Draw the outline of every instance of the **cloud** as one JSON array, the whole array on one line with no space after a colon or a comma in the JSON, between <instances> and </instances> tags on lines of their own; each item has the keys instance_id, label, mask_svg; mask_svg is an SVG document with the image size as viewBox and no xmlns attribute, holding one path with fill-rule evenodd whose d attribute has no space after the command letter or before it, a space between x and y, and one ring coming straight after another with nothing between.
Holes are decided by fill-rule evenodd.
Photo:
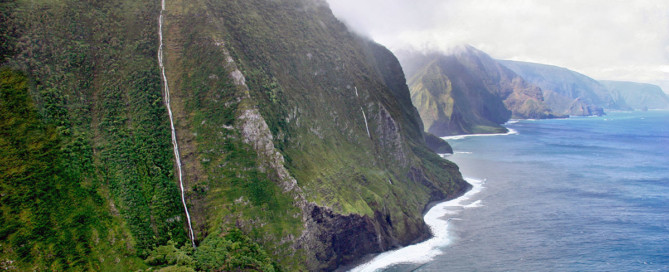
<instances>
[{"instance_id":1,"label":"cloud","mask_svg":"<svg viewBox=\"0 0 669 272\"><path fill-rule=\"evenodd\" d=\"M669 64L669 1L663 0L566 0L562 1L542 0L476 0L328 0L334 13L351 27L394 50L406 47L445 50L454 45L468 43L497 58L539 62L570 68L596 78L615 79L622 77L648 78L667 75L662 68Z\"/></svg>"}]
</instances>

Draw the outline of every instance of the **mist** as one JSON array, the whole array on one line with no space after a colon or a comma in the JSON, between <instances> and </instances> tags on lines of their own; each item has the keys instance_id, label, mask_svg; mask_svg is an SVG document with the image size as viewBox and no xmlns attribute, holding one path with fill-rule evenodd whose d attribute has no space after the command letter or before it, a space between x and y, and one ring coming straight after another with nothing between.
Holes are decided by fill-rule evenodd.
<instances>
[{"instance_id":1,"label":"mist","mask_svg":"<svg viewBox=\"0 0 669 272\"><path fill-rule=\"evenodd\" d=\"M669 92L666 80L669 76L669 1L663 0L630 1L592 0L543 1L517 0L502 1L488 0L471 1L461 0L426 0L420 1L398 0L328 0L334 14L356 32L369 37L395 51L409 48L425 51L431 50L445 51L456 45L469 44L488 53L494 58L543 63L565 67L585 74L597 79L623 80L661 84L665 92Z\"/></svg>"}]
</instances>

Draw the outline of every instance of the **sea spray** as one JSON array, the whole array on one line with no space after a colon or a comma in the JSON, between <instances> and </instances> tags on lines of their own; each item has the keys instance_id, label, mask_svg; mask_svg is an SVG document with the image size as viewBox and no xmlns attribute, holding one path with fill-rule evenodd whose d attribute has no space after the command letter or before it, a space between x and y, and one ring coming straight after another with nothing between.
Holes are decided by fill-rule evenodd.
<instances>
[{"instance_id":1,"label":"sea spray","mask_svg":"<svg viewBox=\"0 0 669 272\"><path fill-rule=\"evenodd\" d=\"M367 272L376 271L389 266L398 264L407 263L421 264L429 262L442 253L442 248L450 244L452 240L449 234L449 221L458 219L453 216L458 215L464 208L474 208L482 206L481 200L477 200L471 203L471 198L480 192L483 188L484 180L479 180L468 178L466 180L473 186L471 190L458 198L440 203L431 208L424 216L424 220L430 229L433 237L423 242L380 254L375 257L370 261L354 268L349 271L356 272Z\"/></svg>"},{"instance_id":2,"label":"sea spray","mask_svg":"<svg viewBox=\"0 0 669 272\"><path fill-rule=\"evenodd\" d=\"M163 19L163 14L165 10L165 0L161 0L161 9L159 19L159 40L158 59L164 85L164 97L166 108L167 108L170 122L171 136L175 158L176 159L179 182L181 194L181 199L186 215L192 246L195 247L195 238L187 205L185 199L185 195L183 183L182 166L180 158L179 149L174 124L173 115L170 104L170 93L164 65L163 64L163 37L162 33Z\"/></svg>"}]
</instances>

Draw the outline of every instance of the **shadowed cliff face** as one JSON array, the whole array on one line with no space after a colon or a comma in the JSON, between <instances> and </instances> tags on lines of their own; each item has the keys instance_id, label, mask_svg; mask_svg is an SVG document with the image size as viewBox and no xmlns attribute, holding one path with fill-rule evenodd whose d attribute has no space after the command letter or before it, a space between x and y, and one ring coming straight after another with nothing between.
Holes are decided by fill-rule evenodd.
<instances>
[{"instance_id":1,"label":"shadowed cliff face","mask_svg":"<svg viewBox=\"0 0 669 272\"><path fill-rule=\"evenodd\" d=\"M506 131L499 125L511 118L550 118L555 117L545 104L541 89L527 82L510 70L501 65L484 53L470 46L462 46L447 54L434 53L426 55L411 53L401 55L402 61L407 70L413 102L420 112L426 131L439 136L468 133L492 133Z\"/></svg>"}]
</instances>

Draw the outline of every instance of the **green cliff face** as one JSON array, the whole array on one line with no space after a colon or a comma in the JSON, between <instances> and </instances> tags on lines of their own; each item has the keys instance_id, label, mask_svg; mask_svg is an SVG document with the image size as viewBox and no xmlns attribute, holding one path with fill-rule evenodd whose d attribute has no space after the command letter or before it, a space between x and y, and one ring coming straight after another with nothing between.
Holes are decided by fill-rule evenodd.
<instances>
[{"instance_id":1,"label":"green cliff face","mask_svg":"<svg viewBox=\"0 0 669 272\"><path fill-rule=\"evenodd\" d=\"M549 118L556 117L545 104L541 89L527 82L510 70L504 67L484 53L470 46L464 46L453 50L450 54L400 54L403 64L406 69L413 101L421 115L426 131L439 136L473 133L497 133L506 131L501 125L510 118Z\"/></svg>"},{"instance_id":2,"label":"green cliff face","mask_svg":"<svg viewBox=\"0 0 669 272\"><path fill-rule=\"evenodd\" d=\"M182 208L178 201L178 190L175 185L169 131L160 91L161 84L156 64L156 20L159 7L156 3L129 1L106 2L56 1L4 1L2 9L7 15L3 24L8 30L3 42L3 66L25 72L26 88L9 88L30 95L34 111L23 116L25 125L32 122L43 128L32 130L3 130L3 136L26 140L26 145L14 145L19 155L35 144L30 136L40 134L49 139L49 149L53 151L52 158L35 157L34 161L43 161L36 168L51 172L44 175L12 176L2 177L3 221L17 224L3 233L1 261L13 261L18 270L56 271L61 270L114 270L144 267L142 259L154 247L172 239L179 243L186 242ZM34 195L23 200L23 205L39 205L40 217L25 207L3 210L16 203L15 192L23 190L43 194L58 199L54 203ZM14 164L32 165L33 158L2 156ZM2 103L14 101L11 96Z\"/></svg>"},{"instance_id":3,"label":"green cliff face","mask_svg":"<svg viewBox=\"0 0 669 272\"><path fill-rule=\"evenodd\" d=\"M387 49L350 33L331 13L324 2L315 0L166 1L163 21L164 61L183 168L186 201L192 219L197 248L190 248L185 216L181 203L158 59L158 19L161 8L160 1L64 1L3 1L2 71L2 108L3 116L2 131L2 218L0 261L9 262L19 270L137 270L152 265L166 269L330 270L364 256L425 238L428 232L421 215L428 202L455 196L468 188L454 164L440 158L426 147L421 122L411 100L399 62Z\"/></svg>"},{"instance_id":4,"label":"green cliff face","mask_svg":"<svg viewBox=\"0 0 669 272\"><path fill-rule=\"evenodd\" d=\"M615 103L619 105L625 105L633 109L639 110L644 109L665 109L669 108L669 98L662 90L659 86L649 84L621 81L609 81L601 80L600 83L608 89Z\"/></svg>"}]
</instances>

